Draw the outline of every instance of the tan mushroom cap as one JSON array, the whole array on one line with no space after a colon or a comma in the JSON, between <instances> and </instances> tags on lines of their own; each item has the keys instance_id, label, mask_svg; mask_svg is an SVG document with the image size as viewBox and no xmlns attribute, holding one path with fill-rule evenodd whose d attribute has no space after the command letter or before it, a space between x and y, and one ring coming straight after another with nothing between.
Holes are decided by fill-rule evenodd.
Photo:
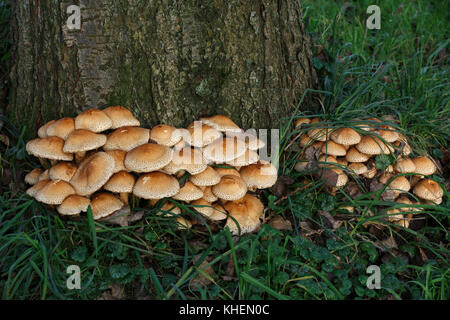
<instances>
[{"instance_id":1,"label":"tan mushroom cap","mask_svg":"<svg viewBox=\"0 0 450 320\"><path fill-rule=\"evenodd\" d=\"M295 127L299 127L303 124L308 124L312 121L311 120L310 118L298 118L295 123Z\"/></svg>"},{"instance_id":2,"label":"tan mushroom cap","mask_svg":"<svg viewBox=\"0 0 450 320\"><path fill-rule=\"evenodd\" d=\"M294 167L295 171L300 172L305 171L307 168L308 163L309 165L309 161L304 159L301 159L297 161Z\"/></svg>"},{"instance_id":3,"label":"tan mushroom cap","mask_svg":"<svg viewBox=\"0 0 450 320\"><path fill-rule=\"evenodd\" d=\"M247 190L247 186L244 180L238 176L232 175L226 175L221 178L220 182L212 187L212 191L214 195L221 199L226 200L237 200L242 198L246 194Z\"/></svg>"},{"instance_id":4,"label":"tan mushroom cap","mask_svg":"<svg viewBox=\"0 0 450 320\"><path fill-rule=\"evenodd\" d=\"M398 132L392 130L396 130L393 127L385 125L379 127L382 128L375 131L380 137L386 141L391 143L397 141L397 140L399 137L399 136Z\"/></svg>"},{"instance_id":5,"label":"tan mushroom cap","mask_svg":"<svg viewBox=\"0 0 450 320\"><path fill-rule=\"evenodd\" d=\"M203 195L202 199L203 199L206 201L211 203L217 201L218 199L219 198L212 193L212 187L210 186L206 186L208 187L201 187L202 191L203 191Z\"/></svg>"},{"instance_id":6,"label":"tan mushroom cap","mask_svg":"<svg viewBox=\"0 0 450 320\"><path fill-rule=\"evenodd\" d=\"M164 167L164 171L168 172L170 174L174 174L181 170L186 170L192 175L198 174L202 172L207 169L207 164L200 149L187 147L178 150L174 150L172 160L169 164Z\"/></svg>"},{"instance_id":7,"label":"tan mushroom cap","mask_svg":"<svg viewBox=\"0 0 450 320\"><path fill-rule=\"evenodd\" d=\"M62 215L67 216L72 216L80 214L82 212L86 212L90 203L90 199L82 196L76 195L71 195L67 197L66 197L62 203L57 207L57 211Z\"/></svg>"},{"instance_id":8,"label":"tan mushroom cap","mask_svg":"<svg viewBox=\"0 0 450 320\"><path fill-rule=\"evenodd\" d=\"M208 219L215 221L218 221L226 219L228 216L227 212L226 211L220 203L213 203L212 205L213 209L211 215L208 216Z\"/></svg>"},{"instance_id":9,"label":"tan mushroom cap","mask_svg":"<svg viewBox=\"0 0 450 320\"><path fill-rule=\"evenodd\" d=\"M36 168L31 171L25 176L24 180L27 184L34 185L39 181L39 177L43 172L44 171L40 168Z\"/></svg>"},{"instance_id":10,"label":"tan mushroom cap","mask_svg":"<svg viewBox=\"0 0 450 320\"><path fill-rule=\"evenodd\" d=\"M331 155L323 154L319 156L318 160L319 164L318 166L321 167L332 167L333 165L329 163L337 163L337 158Z\"/></svg>"},{"instance_id":11,"label":"tan mushroom cap","mask_svg":"<svg viewBox=\"0 0 450 320\"><path fill-rule=\"evenodd\" d=\"M214 208L212 207L212 203L203 198L201 199L195 200L190 203L193 207L193 209L194 209L203 215L207 217L211 216L213 213L214 212Z\"/></svg>"},{"instance_id":12,"label":"tan mushroom cap","mask_svg":"<svg viewBox=\"0 0 450 320\"><path fill-rule=\"evenodd\" d=\"M67 138L63 147L63 151L69 153L74 153L87 151L97 149L101 147L105 144L107 139L106 136L107 135L95 133L88 130L82 129L77 129L72 132Z\"/></svg>"},{"instance_id":13,"label":"tan mushroom cap","mask_svg":"<svg viewBox=\"0 0 450 320\"><path fill-rule=\"evenodd\" d=\"M221 176L217 173L215 169L210 166L208 166L205 170L198 174L190 176L190 180L194 185L199 186L211 186L216 184L220 182L220 180Z\"/></svg>"},{"instance_id":14,"label":"tan mushroom cap","mask_svg":"<svg viewBox=\"0 0 450 320\"><path fill-rule=\"evenodd\" d=\"M383 172L383 173L378 179L380 183L385 184L393 177L393 175L389 173L385 172Z\"/></svg>"},{"instance_id":15,"label":"tan mushroom cap","mask_svg":"<svg viewBox=\"0 0 450 320\"><path fill-rule=\"evenodd\" d=\"M244 154L247 149L245 142L235 137L226 137L224 138L218 139L204 148L203 149L203 154L206 159L213 162L218 163L223 163L231 161L239 157Z\"/></svg>"},{"instance_id":16,"label":"tan mushroom cap","mask_svg":"<svg viewBox=\"0 0 450 320\"><path fill-rule=\"evenodd\" d=\"M219 131L240 132L242 131L237 124L236 124L228 117L224 115L214 115L216 116L208 117L204 117L200 119L201 121L202 122L211 127Z\"/></svg>"},{"instance_id":17,"label":"tan mushroom cap","mask_svg":"<svg viewBox=\"0 0 450 320\"><path fill-rule=\"evenodd\" d=\"M309 145L313 143L316 140L311 139L308 134L303 134L301 138L300 139L300 146L304 147Z\"/></svg>"},{"instance_id":18,"label":"tan mushroom cap","mask_svg":"<svg viewBox=\"0 0 450 320\"><path fill-rule=\"evenodd\" d=\"M408 179L404 176L399 176L392 180L388 187L388 188L398 192L399 193L403 192L407 192L409 191L411 187Z\"/></svg>"},{"instance_id":19,"label":"tan mushroom cap","mask_svg":"<svg viewBox=\"0 0 450 320\"><path fill-rule=\"evenodd\" d=\"M85 129L96 133L101 132L107 130L111 128L113 123L106 113L100 110L92 108L83 112L75 117L75 129Z\"/></svg>"},{"instance_id":20,"label":"tan mushroom cap","mask_svg":"<svg viewBox=\"0 0 450 320\"><path fill-rule=\"evenodd\" d=\"M48 137L47 132L47 128L52 124L56 122L56 120L50 120L50 121L46 123L39 128L37 133L39 138L44 138Z\"/></svg>"},{"instance_id":21,"label":"tan mushroom cap","mask_svg":"<svg viewBox=\"0 0 450 320\"><path fill-rule=\"evenodd\" d=\"M119 106L111 106L104 109L103 112L112 120L112 124L111 129L115 129L126 126L139 126L140 124L139 120L135 118L131 112L126 108L122 106L118 105Z\"/></svg>"},{"instance_id":22,"label":"tan mushroom cap","mask_svg":"<svg viewBox=\"0 0 450 320\"><path fill-rule=\"evenodd\" d=\"M403 215L399 209L395 208L394 208L386 211L386 215L388 215L390 216L387 216L387 220L391 222L399 220L403 218Z\"/></svg>"},{"instance_id":23,"label":"tan mushroom cap","mask_svg":"<svg viewBox=\"0 0 450 320\"><path fill-rule=\"evenodd\" d=\"M65 198L71 195L76 193L74 189L68 182L61 180L53 180L44 185L44 187L37 192L35 198L39 201L48 204L54 205L62 203Z\"/></svg>"},{"instance_id":24,"label":"tan mushroom cap","mask_svg":"<svg viewBox=\"0 0 450 320\"><path fill-rule=\"evenodd\" d=\"M414 203L406 197L405 196L401 196L396 199L396 202L401 204L412 205L417 203ZM408 207L407 206L399 208L400 211L405 212L418 212L422 211L418 208L416 207Z\"/></svg>"},{"instance_id":25,"label":"tan mushroom cap","mask_svg":"<svg viewBox=\"0 0 450 320\"><path fill-rule=\"evenodd\" d=\"M348 177L341 169L337 168L327 168L326 170L325 168L325 173L330 172L332 172L336 174L337 176L336 183L332 186L339 188L344 186L348 181ZM328 182L328 184L332 184L330 183Z\"/></svg>"},{"instance_id":26,"label":"tan mushroom cap","mask_svg":"<svg viewBox=\"0 0 450 320\"><path fill-rule=\"evenodd\" d=\"M370 155L363 153L359 152L356 148L353 147L348 150L346 155L345 156L345 160L347 160L349 162L365 162L370 159Z\"/></svg>"},{"instance_id":27,"label":"tan mushroom cap","mask_svg":"<svg viewBox=\"0 0 450 320\"><path fill-rule=\"evenodd\" d=\"M361 175L367 172L368 170L367 166L365 164L361 163L350 163L352 164L348 165L348 170L349 168L350 172L353 172L358 175Z\"/></svg>"},{"instance_id":28,"label":"tan mushroom cap","mask_svg":"<svg viewBox=\"0 0 450 320\"><path fill-rule=\"evenodd\" d=\"M199 121L193 121L187 128L189 133L188 142L191 146L200 148L208 145L212 143L213 141L222 137L222 133L210 126ZM184 136L183 134L183 138L187 138Z\"/></svg>"},{"instance_id":29,"label":"tan mushroom cap","mask_svg":"<svg viewBox=\"0 0 450 320\"><path fill-rule=\"evenodd\" d=\"M326 141L331 129L329 128L323 127L325 128L316 127L318 128L313 128L307 131L308 136L314 140L322 141L322 142ZM315 124L320 123L320 122L319 118L315 118L311 120L310 124ZM326 126L326 123L324 123L323 126Z\"/></svg>"},{"instance_id":30,"label":"tan mushroom cap","mask_svg":"<svg viewBox=\"0 0 450 320\"><path fill-rule=\"evenodd\" d=\"M116 193L132 193L135 182L135 177L131 174L126 171L121 171L112 175L111 177L106 183L103 187L103 189Z\"/></svg>"},{"instance_id":31,"label":"tan mushroom cap","mask_svg":"<svg viewBox=\"0 0 450 320\"><path fill-rule=\"evenodd\" d=\"M86 196L91 194L100 189L109 179L112 176L114 168L114 160L111 156L104 152L98 152L84 159L80 164L77 170L70 181L78 195Z\"/></svg>"},{"instance_id":32,"label":"tan mushroom cap","mask_svg":"<svg viewBox=\"0 0 450 320\"><path fill-rule=\"evenodd\" d=\"M408 142L407 138L402 134L399 133L399 137L397 141L395 142L394 143L395 146L400 147L401 147L401 152L404 156L408 156L412 151L412 149Z\"/></svg>"},{"instance_id":33,"label":"tan mushroom cap","mask_svg":"<svg viewBox=\"0 0 450 320\"><path fill-rule=\"evenodd\" d=\"M415 171L415 165L413 161L411 159L407 158L400 158L402 159L398 159L395 165L395 170L400 173L411 173Z\"/></svg>"},{"instance_id":34,"label":"tan mushroom cap","mask_svg":"<svg viewBox=\"0 0 450 320\"><path fill-rule=\"evenodd\" d=\"M244 166L252 164L258 161L259 160L259 156L257 152L253 151L254 150L247 149L242 155L230 161L225 162L225 164L237 167L242 166Z\"/></svg>"},{"instance_id":35,"label":"tan mushroom cap","mask_svg":"<svg viewBox=\"0 0 450 320\"><path fill-rule=\"evenodd\" d=\"M46 170L42 172L38 179L38 181L45 180L46 180L50 179L49 170L50 169L46 169Z\"/></svg>"},{"instance_id":36,"label":"tan mushroom cap","mask_svg":"<svg viewBox=\"0 0 450 320\"><path fill-rule=\"evenodd\" d=\"M170 175L160 172L156 171L141 175L136 182L133 190L133 194L140 198L149 199L160 199L174 196L179 192L180 188L179 184L177 179Z\"/></svg>"},{"instance_id":37,"label":"tan mushroom cap","mask_svg":"<svg viewBox=\"0 0 450 320\"><path fill-rule=\"evenodd\" d=\"M93 196L91 200L91 205L92 213L94 220L97 220L106 217L110 215L116 211L121 209L124 205L122 201L117 197L110 193L103 192Z\"/></svg>"},{"instance_id":38,"label":"tan mushroom cap","mask_svg":"<svg viewBox=\"0 0 450 320\"><path fill-rule=\"evenodd\" d=\"M226 136L231 138L235 137L238 139L243 141L248 149L254 151L258 150L264 147L265 146L265 142L258 138L256 134L256 131L252 130L248 130L247 132L226 132Z\"/></svg>"},{"instance_id":39,"label":"tan mushroom cap","mask_svg":"<svg viewBox=\"0 0 450 320\"><path fill-rule=\"evenodd\" d=\"M108 135L106 142L103 148L105 151L114 150L122 150L127 152L141 145L148 143L150 135L150 130L145 128L137 127L125 126L127 127L121 127L115 130Z\"/></svg>"},{"instance_id":40,"label":"tan mushroom cap","mask_svg":"<svg viewBox=\"0 0 450 320\"><path fill-rule=\"evenodd\" d=\"M189 220L185 218L180 216L181 217L176 217L176 220L178 224L178 228L179 230L190 229L192 226L192 222Z\"/></svg>"},{"instance_id":41,"label":"tan mushroom cap","mask_svg":"<svg viewBox=\"0 0 450 320\"><path fill-rule=\"evenodd\" d=\"M148 172L155 171L161 169L171 162L173 154L173 150L171 148L161 145L150 143L146 143L135 148L129 151L126 156L124 162L125 166L129 171L142 172Z\"/></svg>"},{"instance_id":42,"label":"tan mushroom cap","mask_svg":"<svg viewBox=\"0 0 450 320\"><path fill-rule=\"evenodd\" d=\"M172 197L173 199L181 201L189 202L195 200L201 199L203 196L203 192L200 188L189 181L187 181L184 185L184 186L180 188L177 194Z\"/></svg>"},{"instance_id":43,"label":"tan mushroom cap","mask_svg":"<svg viewBox=\"0 0 450 320\"><path fill-rule=\"evenodd\" d=\"M230 216L227 220L225 226L229 228L231 233L234 235L239 235L239 228L240 228L240 234L243 234L252 232L260 226L260 219L259 219L262 215L264 210L264 206L259 199L254 196L247 194L241 200L235 201L231 201L227 202L224 206L227 211L228 211ZM236 224L236 220L239 226ZM231 217L235 219L234 221Z\"/></svg>"},{"instance_id":44,"label":"tan mushroom cap","mask_svg":"<svg viewBox=\"0 0 450 320\"><path fill-rule=\"evenodd\" d=\"M337 156L345 156L346 154L346 150L343 146L332 141L329 140L325 143L324 143L321 149L322 152L330 155Z\"/></svg>"},{"instance_id":45,"label":"tan mushroom cap","mask_svg":"<svg viewBox=\"0 0 450 320\"><path fill-rule=\"evenodd\" d=\"M224 167L215 166L214 168L215 170L219 175L221 177L225 175L235 175L240 177L240 174L238 169L232 166L228 166Z\"/></svg>"},{"instance_id":46,"label":"tan mushroom cap","mask_svg":"<svg viewBox=\"0 0 450 320\"><path fill-rule=\"evenodd\" d=\"M73 161L73 154L67 153L63 151L64 141L62 138L56 137L48 137L46 138L39 138L29 141L26 145L26 149L28 153L37 157L41 158L45 158L53 160Z\"/></svg>"},{"instance_id":47,"label":"tan mushroom cap","mask_svg":"<svg viewBox=\"0 0 450 320\"><path fill-rule=\"evenodd\" d=\"M260 160L256 163L240 168L240 174L242 178L246 183L250 190L268 188L272 186L276 183L277 179L277 169L269 162Z\"/></svg>"},{"instance_id":48,"label":"tan mushroom cap","mask_svg":"<svg viewBox=\"0 0 450 320\"><path fill-rule=\"evenodd\" d=\"M77 166L69 162L60 162L55 165L49 169L49 178L52 180L61 180L69 182L75 173L77 169Z\"/></svg>"},{"instance_id":49,"label":"tan mushroom cap","mask_svg":"<svg viewBox=\"0 0 450 320\"><path fill-rule=\"evenodd\" d=\"M168 201L166 201L162 206L158 212L156 213L157 215L170 216L176 216L181 214L181 209L174 204Z\"/></svg>"},{"instance_id":50,"label":"tan mushroom cap","mask_svg":"<svg viewBox=\"0 0 450 320\"><path fill-rule=\"evenodd\" d=\"M34 198L35 198L36 195L38 191L42 189L45 185L51 181L52 180L46 179L48 180L41 180L36 183L31 187L26 190L26 193L30 196Z\"/></svg>"},{"instance_id":51,"label":"tan mushroom cap","mask_svg":"<svg viewBox=\"0 0 450 320\"><path fill-rule=\"evenodd\" d=\"M65 140L75 129L75 125L74 120L75 119L66 117L55 121L49 125L48 126L46 132L48 137L49 136L56 136L61 138Z\"/></svg>"},{"instance_id":52,"label":"tan mushroom cap","mask_svg":"<svg viewBox=\"0 0 450 320\"><path fill-rule=\"evenodd\" d=\"M330 138L336 143L340 145L354 145L360 142L361 138L360 134L353 129L351 128L340 128L330 134Z\"/></svg>"},{"instance_id":53,"label":"tan mushroom cap","mask_svg":"<svg viewBox=\"0 0 450 320\"><path fill-rule=\"evenodd\" d=\"M180 130L175 127L169 125L163 124L159 124L151 129L150 134L150 139L151 139L159 144L171 147L175 145L180 142L182 138L182 134Z\"/></svg>"},{"instance_id":54,"label":"tan mushroom cap","mask_svg":"<svg viewBox=\"0 0 450 320\"><path fill-rule=\"evenodd\" d=\"M435 200L443 197L443 190L439 184L433 180L429 179L424 179L419 182L416 185L413 190L414 194L415 194L419 197L426 200Z\"/></svg>"},{"instance_id":55,"label":"tan mushroom cap","mask_svg":"<svg viewBox=\"0 0 450 320\"><path fill-rule=\"evenodd\" d=\"M125 157L127 153L126 151L122 150L109 150L105 152L114 159L114 168L113 173L116 173L120 171L126 171L126 169L124 163Z\"/></svg>"},{"instance_id":56,"label":"tan mushroom cap","mask_svg":"<svg viewBox=\"0 0 450 320\"><path fill-rule=\"evenodd\" d=\"M376 167L374 167L371 169L368 168L368 171L367 171L361 175L363 175L363 177L370 179L374 178L377 172L377 171Z\"/></svg>"},{"instance_id":57,"label":"tan mushroom cap","mask_svg":"<svg viewBox=\"0 0 450 320\"><path fill-rule=\"evenodd\" d=\"M425 175L431 175L435 173L436 169L436 167L434 163L428 158L423 156L419 156L417 157L412 159L413 163L414 163L415 167L414 173Z\"/></svg>"},{"instance_id":58,"label":"tan mushroom cap","mask_svg":"<svg viewBox=\"0 0 450 320\"><path fill-rule=\"evenodd\" d=\"M380 138L371 136L364 136L361 140L356 146L356 149L360 152L368 155L389 154L392 149L393 152L393 148L385 144Z\"/></svg>"}]
</instances>

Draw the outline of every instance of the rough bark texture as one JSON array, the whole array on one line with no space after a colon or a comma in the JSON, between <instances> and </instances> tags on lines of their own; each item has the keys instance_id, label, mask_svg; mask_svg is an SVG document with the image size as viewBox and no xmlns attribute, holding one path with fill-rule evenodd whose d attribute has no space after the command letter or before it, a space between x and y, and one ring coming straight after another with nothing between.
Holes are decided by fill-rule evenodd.
<instances>
[{"instance_id":1,"label":"rough bark texture","mask_svg":"<svg viewBox=\"0 0 450 320\"><path fill-rule=\"evenodd\" d=\"M27 125L32 132L45 121L58 117L75 115L86 108L119 104L129 107L143 123L150 126L161 122L183 127L201 115L221 113L228 115L239 124L247 128L271 128L278 127L280 117L286 116L298 102L305 89L315 86L316 78L311 62L310 44L304 30L299 2L292 0L188 0L179 1L161 0L81 0L75 1L39 0L16 0L13 10L13 37L16 44L14 65L11 74L12 86L7 114L19 126ZM72 4L81 5L81 30L68 30L66 7Z\"/></svg>"}]
</instances>

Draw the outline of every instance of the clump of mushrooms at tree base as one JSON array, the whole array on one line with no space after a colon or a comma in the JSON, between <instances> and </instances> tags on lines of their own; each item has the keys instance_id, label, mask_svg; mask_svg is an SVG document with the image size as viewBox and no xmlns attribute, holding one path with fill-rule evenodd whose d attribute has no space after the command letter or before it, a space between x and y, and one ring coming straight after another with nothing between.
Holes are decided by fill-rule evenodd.
<instances>
[{"instance_id":1,"label":"clump of mushrooms at tree base","mask_svg":"<svg viewBox=\"0 0 450 320\"><path fill-rule=\"evenodd\" d=\"M254 232L260 225L264 206L253 191L271 187L277 181L277 170L270 162L259 159L257 151L266 145L263 141L239 128L230 118L220 115L202 118L192 123L186 128L177 128L163 123L150 129L141 127L139 122L128 109L121 106L112 106L102 110L90 108L75 117L49 121L38 129L38 138L28 141L26 148L28 153L39 158L45 170L37 167L26 175L25 182L32 185L27 191L28 195L43 203L57 207L57 211L64 216L77 216L91 208L94 220L106 219L127 205L132 197L145 201L148 206L162 205L157 214L175 217L181 228L190 228L193 222L170 199L186 203L209 221L224 221L233 235Z\"/></svg>"},{"instance_id":2,"label":"clump of mushrooms at tree base","mask_svg":"<svg viewBox=\"0 0 450 320\"><path fill-rule=\"evenodd\" d=\"M355 119L352 126L336 128L331 124L316 118L300 118L296 120L295 127L301 131L297 137L302 150L294 167L296 171L308 174L313 173L314 179L323 179L329 187L329 192L335 194L338 188L344 191L347 195L354 199L362 195L357 180L369 188L375 198L380 191L381 199L392 204L377 207L386 215L385 219L393 223L408 228L414 213L419 213L421 204L432 205L441 204L443 195L443 190L440 185L429 177L435 173L437 168L434 162L430 157L422 156L412 156L413 151L406 137L385 122L377 118L370 118L366 120ZM350 201L341 208L353 213L355 208ZM383 163L382 159L388 159L387 163ZM351 181L348 177L352 177L356 181ZM369 213L373 214L374 207Z\"/></svg>"}]
</instances>

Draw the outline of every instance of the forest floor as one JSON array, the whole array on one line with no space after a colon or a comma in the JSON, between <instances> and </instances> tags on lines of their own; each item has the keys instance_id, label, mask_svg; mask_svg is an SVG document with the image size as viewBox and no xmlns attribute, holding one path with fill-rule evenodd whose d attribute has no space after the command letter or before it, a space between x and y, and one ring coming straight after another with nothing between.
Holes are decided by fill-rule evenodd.
<instances>
[{"instance_id":1,"label":"forest floor","mask_svg":"<svg viewBox=\"0 0 450 320\"><path fill-rule=\"evenodd\" d=\"M348 199L343 191L331 197L320 183L304 184L306 176L293 170L296 153L289 146L295 135L291 123L306 114L297 113L287 116L281 124L280 182L276 188L262 192L261 197L267 208L266 217L271 223L263 224L260 230L237 239L216 225L206 228L195 226L191 230L179 231L173 219L154 215L154 209L134 208L145 213L143 220L124 227L96 222L91 219L63 220L55 213L25 194L24 173L39 164L26 154L22 128L16 129L0 114L0 149L1 153L0 210L0 299L314 299L448 299L450 274L448 230L450 213L450 198L445 190L442 205L428 206L413 219L410 228L403 228L382 220L381 215L369 218L364 214L377 201L354 200L355 211L352 215L338 208ZM441 170L432 177L449 190L449 151L450 131L448 29L449 13L445 1L382 1L379 5L381 9L381 30L368 30L365 25L366 9L372 1L349 1L302 0L306 28L313 41L314 65L320 78L321 111L319 115L322 119L344 124L347 119L374 116L392 116L398 120L399 130L410 138L415 154L428 154L440 164ZM81 270L81 290L69 290L66 285L68 265L78 265ZM366 286L368 265L380 266L381 273L381 289L370 289ZM0 47L1 71L9 57L8 43L3 41ZM0 1L0 25L7 20L9 7Z\"/></svg>"}]
</instances>

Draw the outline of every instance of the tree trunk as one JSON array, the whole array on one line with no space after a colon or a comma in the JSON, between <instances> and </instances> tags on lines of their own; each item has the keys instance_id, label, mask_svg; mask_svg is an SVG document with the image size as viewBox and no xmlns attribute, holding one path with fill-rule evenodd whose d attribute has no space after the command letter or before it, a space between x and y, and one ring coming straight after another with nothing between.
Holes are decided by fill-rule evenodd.
<instances>
[{"instance_id":1,"label":"tree trunk","mask_svg":"<svg viewBox=\"0 0 450 320\"><path fill-rule=\"evenodd\" d=\"M74 0L70 1L44 0L16 0L13 6L13 39L16 46L11 78L10 102L6 113L20 127L27 125L30 133L35 133L38 127L48 120L64 116L73 116L88 108L120 104L131 109L144 125L151 126L160 122L183 127L203 115L226 114L244 128L271 128L278 127L280 117L288 116L306 89L316 86L316 78L311 61L310 43L304 29L299 1L290 0L127 0ZM74 4L81 7L81 30L68 30L66 21L70 15L66 13L67 7Z\"/></svg>"}]
</instances>

